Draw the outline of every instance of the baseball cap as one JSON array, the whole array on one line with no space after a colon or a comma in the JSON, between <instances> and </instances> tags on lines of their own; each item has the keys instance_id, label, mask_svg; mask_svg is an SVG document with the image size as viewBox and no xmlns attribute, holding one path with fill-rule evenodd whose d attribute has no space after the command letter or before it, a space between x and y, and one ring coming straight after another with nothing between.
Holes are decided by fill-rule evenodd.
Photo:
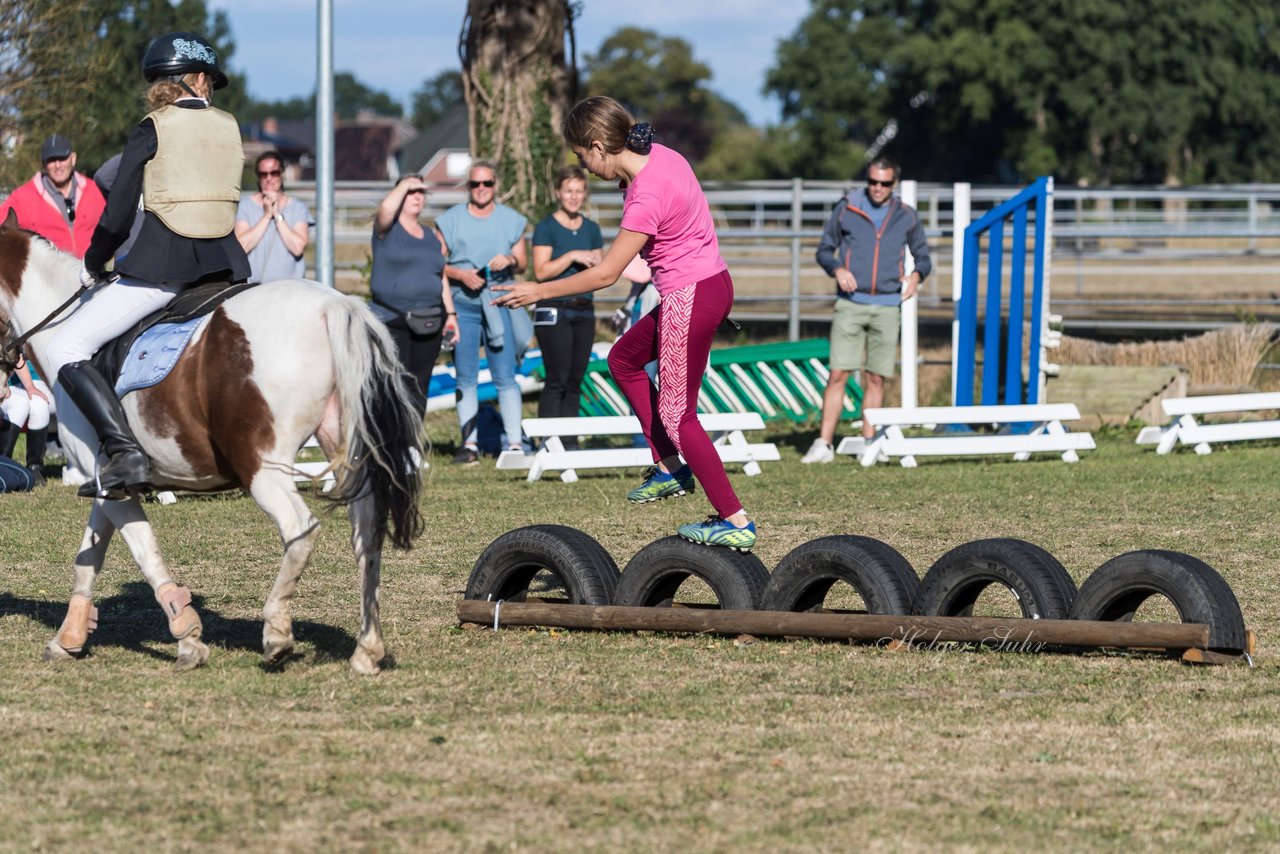
<instances>
[{"instance_id":1,"label":"baseball cap","mask_svg":"<svg viewBox=\"0 0 1280 854\"><path fill-rule=\"evenodd\" d=\"M41 148L41 163L54 159L64 159L70 156L73 149L70 141L64 136L60 134L54 134L45 140Z\"/></svg>"}]
</instances>

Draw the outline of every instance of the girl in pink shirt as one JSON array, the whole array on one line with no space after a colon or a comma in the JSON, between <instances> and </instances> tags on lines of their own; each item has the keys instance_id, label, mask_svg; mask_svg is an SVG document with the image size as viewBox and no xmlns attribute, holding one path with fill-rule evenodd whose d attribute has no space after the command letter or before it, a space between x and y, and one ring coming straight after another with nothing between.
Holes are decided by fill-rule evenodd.
<instances>
[{"instance_id":1,"label":"girl in pink shirt","mask_svg":"<svg viewBox=\"0 0 1280 854\"><path fill-rule=\"evenodd\" d=\"M646 124L640 124L615 100L597 95L578 103L564 121L564 138L585 168L600 178L619 181L625 197L621 227L603 262L572 276L543 283L522 283L492 288L502 293L494 303L511 307L601 289L614 283L638 253L648 264L661 299L659 308L639 320L614 345L608 358L611 373L633 408L652 451L655 467L628 497L631 502L645 503L692 492L695 479L702 484L716 513L703 522L680 526L677 533L689 541L750 551L757 535L732 487L712 443L696 418L697 397L716 328L726 319L733 302L733 284L720 253L708 204L690 165L676 151L653 143L653 130ZM643 366L656 358L659 365L659 387L654 389Z\"/></svg>"}]
</instances>

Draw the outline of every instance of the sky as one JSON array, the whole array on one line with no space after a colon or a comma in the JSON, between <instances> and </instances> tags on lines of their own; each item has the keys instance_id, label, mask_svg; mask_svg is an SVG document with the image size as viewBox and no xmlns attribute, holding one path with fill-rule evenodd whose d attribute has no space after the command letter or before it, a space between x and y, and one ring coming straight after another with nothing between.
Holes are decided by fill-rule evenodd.
<instances>
[{"instance_id":1,"label":"sky","mask_svg":"<svg viewBox=\"0 0 1280 854\"><path fill-rule=\"evenodd\" d=\"M692 44L694 57L713 69L709 86L738 105L757 126L779 121L779 102L760 93L767 69L773 64L778 41L790 35L809 9L809 0L584 0L575 27L579 63L620 26L637 26L653 30L664 36L679 36ZM352 73L365 86L386 92L408 108L411 94L442 70L458 68L456 44L467 0L334 0L334 69ZM228 14L236 48L229 67L247 76L250 95L259 100L281 100L310 94L315 89L317 0L205 0L210 12L221 10Z\"/></svg>"}]
</instances>

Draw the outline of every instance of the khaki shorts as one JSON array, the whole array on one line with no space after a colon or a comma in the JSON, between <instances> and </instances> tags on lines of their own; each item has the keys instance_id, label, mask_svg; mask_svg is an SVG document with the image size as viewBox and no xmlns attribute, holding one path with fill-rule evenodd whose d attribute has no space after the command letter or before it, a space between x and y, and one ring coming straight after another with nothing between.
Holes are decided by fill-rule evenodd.
<instances>
[{"instance_id":1,"label":"khaki shorts","mask_svg":"<svg viewBox=\"0 0 1280 854\"><path fill-rule=\"evenodd\" d=\"M900 324L900 307L896 305L868 305L841 298L836 301L832 325L830 349L830 368L853 371L863 368L882 377L895 376L896 353Z\"/></svg>"}]
</instances>

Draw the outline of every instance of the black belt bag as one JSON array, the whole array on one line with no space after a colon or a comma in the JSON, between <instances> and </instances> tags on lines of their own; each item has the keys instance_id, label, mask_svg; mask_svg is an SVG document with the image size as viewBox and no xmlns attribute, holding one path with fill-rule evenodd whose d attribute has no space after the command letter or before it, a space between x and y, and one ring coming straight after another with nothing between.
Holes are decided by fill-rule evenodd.
<instances>
[{"instance_id":1,"label":"black belt bag","mask_svg":"<svg viewBox=\"0 0 1280 854\"><path fill-rule=\"evenodd\" d=\"M444 317L443 307L435 307L427 309L404 311L402 316L411 333L421 336L430 336L439 333L443 325ZM394 312L399 313L398 310L377 299L372 299L375 303Z\"/></svg>"},{"instance_id":2,"label":"black belt bag","mask_svg":"<svg viewBox=\"0 0 1280 854\"><path fill-rule=\"evenodd\" d=\"M404 317L406 323L412 333L421 336L428 336L438 334L443 326L443 312L441 308L405 312Z\"/></svg>"}]
</instances>

